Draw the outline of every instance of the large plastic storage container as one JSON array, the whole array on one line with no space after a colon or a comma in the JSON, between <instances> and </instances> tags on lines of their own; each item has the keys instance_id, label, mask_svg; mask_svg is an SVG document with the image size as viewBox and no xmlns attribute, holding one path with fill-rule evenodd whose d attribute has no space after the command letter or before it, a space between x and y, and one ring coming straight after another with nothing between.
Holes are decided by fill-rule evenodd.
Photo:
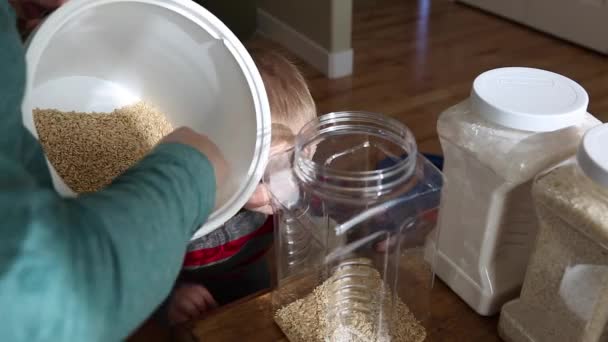
<instances>
[{"instance_id":1,"label":"large plastic storage container","mask_svg":"<svg viewBox=\"0 0 608 342\"><path fill-rule=\"evenodd\" d=\"M447 183L443 190L439 222L441 230L438 241L429 240L429 249L438 248L436 274L479 314L490 315L497 313L505 302L516 297L522 284L532 245L537 234L537 222L530 193L532 181L538 173L574 155L581 137L587 129L600 123L587 112L588 96L584 89L572 80L552 72L527 68L503 68L485 72L475 79L470 98L442 113L438 122L438 131L445 159L444 172Z\"/></svg>"},{"instance_id":2,"label":"large plastic storage container","mask_svg":"<svg viewBox=\"0 0 608 342\"><path fill-rule=\"evenodd\" d=\"M193 238L205 235L222 225L242 208L261 180L269 154L271 122L269 106L263 82L253 60L237 37L219 20L206 10L191 0L71 0L51 14L30 38L27 48L27 88L22 110L24 126L38 138L32 112L35 108L83 112L111 112L115 109L144 100L163 112L174 127L187 126L210 137L218 146L230 164L230 181L219 188L215 208L206 223L198 230ZM55 189L63 196L76 196L75 192L67 186L49 162L49 167Z\"/></svg>"},{"instance_id":3,"label":"large plastic storage container","mask_svg":"<svg viewBox=\"0 0 608 342\"><path fill-rule=\"evenodd\" d=\"M540 177L535 181L533 194L540 224L539 234L525 279L520 298L506 304L502 310L499 326L500 335L509 342L608 342L608 143L608 125L604 124L589 131L585 136L577 154L577 160L556 168Z\"/></svg>"},{"instance_id":4,"label":"large plastic storage container","mask_svg":"<svg viewBox=\"0 0 608 342\"><path fill-rule=\"evenodd\" d=\"M277 257L277 276L273 299L276 321L291 341L424 341L433 276L432 267L424 258L424 244L434 225L432 213L437 209L443 176L431 163L418 153L414 138L408 129L397 121L381 115L357 112L329 113L307 125L297 137L295 149L271 159L265 177L265 183L272 193L275 210L275 250Z\"/></svg>"}]
</instances>

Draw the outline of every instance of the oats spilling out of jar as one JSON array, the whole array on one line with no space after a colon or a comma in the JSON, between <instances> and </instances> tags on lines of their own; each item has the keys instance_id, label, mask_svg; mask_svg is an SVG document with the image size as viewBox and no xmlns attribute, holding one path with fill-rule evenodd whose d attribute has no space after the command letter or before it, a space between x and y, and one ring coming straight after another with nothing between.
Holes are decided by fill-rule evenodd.
<instances>
[{"instance_id":1,"label":"oats spilling out of jar","mask_svg":"<svg viewBox=\"0 0 608 342\"><path fill-rule=\"evenodd\" d=\"M337 267L332 276L316 288L307 296L293 302L278 310L275 315L275 321L291 342L317 342L328 341L361 342L382 342L386 341L409 342L422 342L426 337L426 330L403 301L397 296L393 297L381 278L380 273L369 264L358 261L356 267L349 261L350 265ZM390 312L391 305L394 305L392 318L389 323L382 315Z\"/></svg>"},{"instance_id":2,"label":"oats spilling out of jar","mask_svg":"<svg viewBox=\"0 0 608 342\"><path fill-rule=\"evenodd\" d=\"M34 109L34 120L41 144L48 159L67 186L77 193L94 192L104 187L146 155L163 137L171 132L173 128L163 113L143 101L114 110L112 113L98 113L64 112L53 109Z\"/></svg>"}]
</instances>

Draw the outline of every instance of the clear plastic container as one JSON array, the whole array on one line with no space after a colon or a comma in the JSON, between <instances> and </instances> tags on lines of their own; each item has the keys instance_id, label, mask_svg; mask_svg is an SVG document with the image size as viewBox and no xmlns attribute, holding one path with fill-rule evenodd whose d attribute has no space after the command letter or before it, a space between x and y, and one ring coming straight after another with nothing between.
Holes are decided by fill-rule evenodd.
<instances>
[{"instance_id":1,"label":"clear plastic container","mask_svg":"<svg viewBox=\"0 0 608 342\"><path fill-rule=\"evenodd\" d=\"M508 303L503 307L499 324L499 332L504 339L509 342L608 342L608 158L605 150L608 145L608 125L604 124L589 131L585 136L579 149L577 161L562 165L538 177L534 185L533 194L540 225L538 236L526 275L520 298Z\"/></svg>"},{"instance_id":2,"label":"clear plastic container","mask_svg":"<svg viewBox=\"0 0 608 342\"><path fill-rule=\"evenodd\" d=\"M444 172L447 183L443 190L439 222L442 230L438 241L429 240L429 248L438 247L435 273L480 315L491 315L497 313L505 302L516 297L519 293L537 230L537 222L530 193L532 181L538 173L574 155L581 137L587 129L601 123L586 112L588 100L585 90L573 81L557 74L541 70L525 68L504 68L486 72L475 80L470 98L442 113L438 122L438 131L445 159Z\"/></svg>"},{"instance_id":3,"label":"clear plastic container","mask_svg":"<svg viewBox=\"0 0 608 342\"><path fill-rule=\"evenodd\" d=\"M272 195L275 212L275 246L277 274L273 300L275 320L291 341L399 341L416 342L425 340L433 273L431 265L424 258L424 242L433 229L443 176L432 164L418 153L414 138L408 129L398 121L376 114L357 112L330 113L308 124L297 137L295 149L270 159L264 181Z\"/></svg>"}]
</instances>

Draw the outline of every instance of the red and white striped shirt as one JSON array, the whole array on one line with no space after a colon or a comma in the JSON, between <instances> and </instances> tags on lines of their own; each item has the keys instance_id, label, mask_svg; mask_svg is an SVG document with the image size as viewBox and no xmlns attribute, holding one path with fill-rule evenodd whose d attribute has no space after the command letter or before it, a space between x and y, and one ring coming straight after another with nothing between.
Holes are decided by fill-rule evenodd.
<instances>
[{"instance_id":1,"label":"red and white striped shirt","mask_svg":"<svg viewBox=\"0 0 608 342\"><path fill-rule=\"evenodd\" d=\"M258 259L270 248L273 231L273 224L272 217L260 213L244 210L242 210L225 224L220 228L202 237L190 242L184 260L183 269L187 271L194 271L217 265L229 260L236 263L239 266L252 262ZM241 251L245 248L246 245L248 250L247 255L241 255ZM232 258L238 258L243 260L235 260Z\"/></svg>"}]
</instances>

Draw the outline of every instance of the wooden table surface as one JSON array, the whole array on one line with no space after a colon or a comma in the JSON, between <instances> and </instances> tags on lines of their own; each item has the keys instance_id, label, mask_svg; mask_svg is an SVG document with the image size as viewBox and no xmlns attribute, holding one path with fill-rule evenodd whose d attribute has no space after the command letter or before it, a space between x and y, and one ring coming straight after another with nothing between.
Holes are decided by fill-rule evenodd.
<instances>
[{"instance_id":1,"label":"wooden table surface","mask_svg":"<svg viewBox=\"0 0 608 342\"><path fill-rule=\"evenodd\" d=\"M270 293L262 293L227 306L205 319L181 328L178 332L171 333L153 324L145 325L130 341L159 341L180 340L190 342L217 342L246 341L250 342L283 341L288 341L273 322L270 299ZM476 314L441 282L437 281L433 290L432 299L431 315L427 341L454 342L486 342L501 341L497 334L497 317L485 318Z\"/></svg>"}]
</instances>

